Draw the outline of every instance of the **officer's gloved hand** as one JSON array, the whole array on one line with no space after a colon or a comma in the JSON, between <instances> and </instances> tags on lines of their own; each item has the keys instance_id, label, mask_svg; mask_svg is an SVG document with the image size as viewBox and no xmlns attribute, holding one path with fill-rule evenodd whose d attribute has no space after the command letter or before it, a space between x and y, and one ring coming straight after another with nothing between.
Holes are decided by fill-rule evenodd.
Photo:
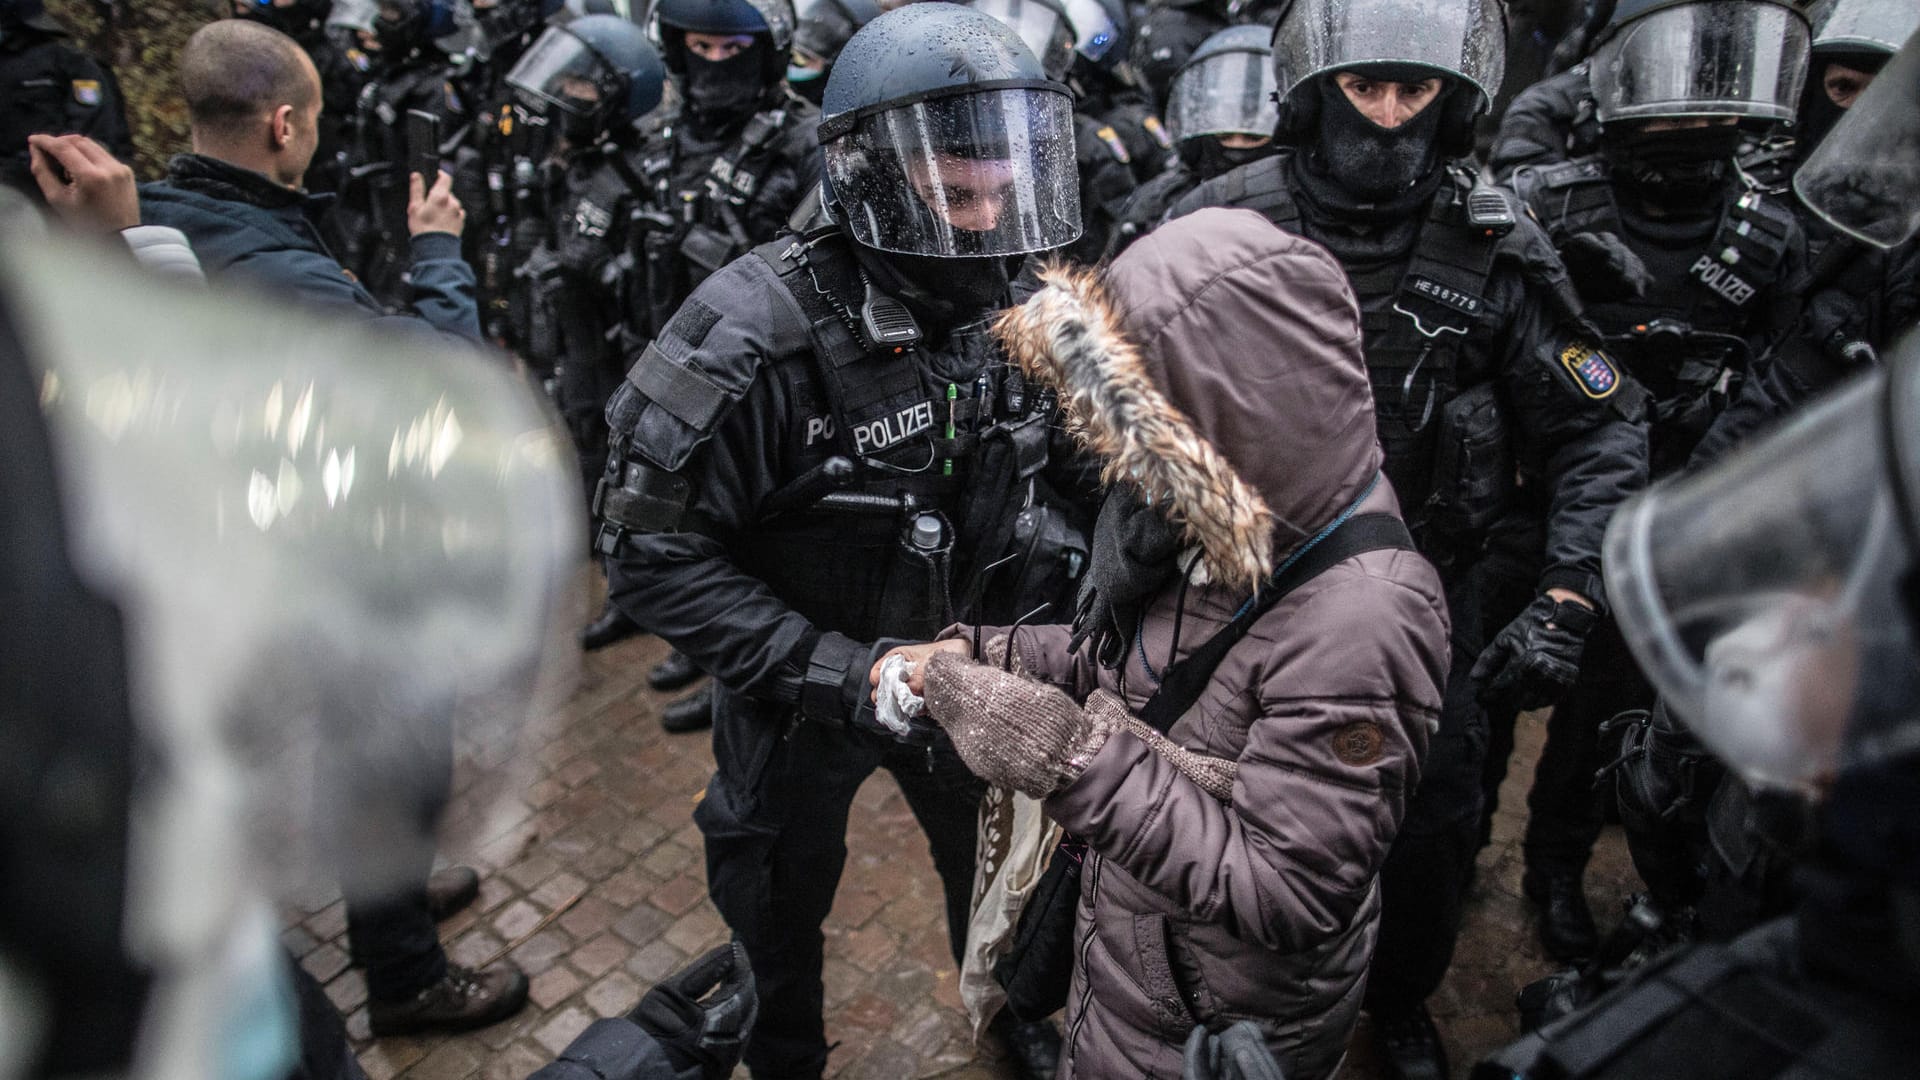
<instances>
[{"instance_id":1,"label":"officer's gloved hand","mask_svg":"<svg viewBox=\"0 0 1920 1080\"><path fill-rule=\"evenodd\" d=\"M719 1080L730 1075L738 1063L757 1016L758 1002L755 981L744 947L737 941L713 950L652 988L627 1018L654 1037L679 1071L697 1068L703 1080Z\"/></svg>"},{"instance_id":2,"label":"officer's gloved hand","mask_svg":"<svg viewBox=\"0 0 1920 1080\"><path fill-rule=\"evenodd\" d=\"M1643 298L1654 279L1642 261L1617 234L1610 232L1582 232L1574 235L1561 246L1561 255L1582 298L1590 302L1608 302Z\"/></svg>"},{"instance_id":3,"label":"officer's gloved hand","mask_svg":"<svg viewBox=\"0 0 1920 1080\"><path fill-rule=\"evenodd\" d=\"M1524 711L1552 705L1576 680L1586 639L1599 619L1594 609L1572 600L1557 600L1550 595L1541 595L1503 630L1477 659L1470 675L1479 686L1478 697L1483 704L1504 704Z\"/></svg>"}]
</instances>

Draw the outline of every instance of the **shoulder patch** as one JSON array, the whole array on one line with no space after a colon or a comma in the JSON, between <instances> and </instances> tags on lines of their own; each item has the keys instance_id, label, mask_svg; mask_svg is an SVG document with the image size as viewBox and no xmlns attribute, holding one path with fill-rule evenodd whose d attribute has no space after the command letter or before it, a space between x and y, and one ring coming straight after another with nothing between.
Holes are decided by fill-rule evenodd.
<instances>
[{"instance_id":1,"label":"shoulder patch","mask_svg":"<svg viewBox=\"0 0 1920 1080\"><path fill-rule=\"evenodd\" d=\"M89 79L76 79L71 81L71 87L74 100L81 105L92 107L100 105L102 98L102 85L99 80Z\"/></svg>"},{"instance_id":2,"label":"shoulder patch","mask_svg":"<svg viewBox=\"0 0 1920 1080\"><path fill-rule=\"evenodd\" d=\"M456 114L464 113L465 109L461 97L452 82L448 81L443 83L444 98L448 109Z\"/></svg>"},{"instance_id":3,"label":"shoulder patch","mask_svg":"<svg viewBox=\"0 0 1920 1080\"><path fill-rule=\"evenodd\" d=\"M1620 376L1613 360L1598 346L1583 338L1577 338L1568 342L1558 353L1558 361L1588 397L1597 400L1609 398L1620 387Z\"/></svg>"},{"instance_id":4,"label":"shoulder patch","mask_svg":"<svg viewBox=\"0 0 1920 1080\"><path fill-rule=\"evenodd\" d=\"M1158 117L1149 114L1142 121L1142 126L1163 150L1173 150L1173 143L1171 137Z\"/></svg>"},{"instance_id":5,"label":"shoulder patch","mask_svg":"<svg viewBox=\"0 0 1920 1080\"><path fill-rule=\"evenodd\" d=\"M348 48L344 54L350 65L360 72L365 73L371 69L371 61L367 54L358 48Z\"/></svg>"},{"instance_id":6,"label":"shoulder patch","mask_svg":"<svg viewBox=\"0 0 1920 1080\"><path fill-rule=\"evenodd\" d=\"M1117 160L1124 164L1131 164L1131 156L1124 143L1120 138L1115 128L1110 125L1104 125L1097 129L1096 134Z\"/></svg>"}]
</instances>

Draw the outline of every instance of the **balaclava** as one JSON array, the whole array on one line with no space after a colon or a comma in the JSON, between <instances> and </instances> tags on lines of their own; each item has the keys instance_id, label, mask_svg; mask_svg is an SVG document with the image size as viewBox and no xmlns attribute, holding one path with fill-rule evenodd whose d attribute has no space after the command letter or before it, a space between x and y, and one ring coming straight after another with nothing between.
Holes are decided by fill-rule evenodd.
<instances>
[{"instance_id":1,"label":"balaclava","mask_svg":"<svg viewBox=\"0 0 1920 1080\"><path fill-rule=\"evenodd\" d=\"M1611 164L1615 181L1648 204L1670 209L1683 209L1715 201L1723 190L1734 168L1734 159L1744 135L1736 124L1713 124L1709 126L1650 131L1643 124L1627 122L1603 127L1601 149Z\"/></svg>"},{"instance_id":2,"label":"balaclava","mask_svg":"<svg viewBox=\"0 0 1920 1080\"><path fill-rule=\"evenodd\" d=\"M1435 173L1441 162L1438 135L1448 98L1461 90L1451 79L1438 97L1417 115L1395 128L1384 128L1359 113L1331 75L1317 81L1320 98L1320 121L1310 153L1318 170L1363 202L1389 203ZM1432 77L1432 72L1422 69L1402 71L1375 66L1364 72L1374 78L1410 81Z\"/></svg>"},{"instance_id":3,"label":"balaclava","mask_svg":"<svg viewBox=\"0 0 1920 1080\"><path fill-rule=\"evenodd\" d=\"M704 133L716 133L730 128L746 119L759 109L767 94L765 75L771 43L766 34L755 34L753 44L727 60L709 61L685 51L683 86L691 120L696 129Z\"/></svg>"},{"instance_id":4,"label":"balaclava","mask_svg":"<svg viewBox=\"0 0 1920 1080\"><path fill-rule=\"evenodd\" d=\"M1227 148L1216 135L1204 135L1182 141L1177 149L1178 156L1187 170L1204 180L1221 175L1243 165L1271 156L1277 149L1272 141L1255 147L1239 148Z\"/></svg>"}]
</instances>

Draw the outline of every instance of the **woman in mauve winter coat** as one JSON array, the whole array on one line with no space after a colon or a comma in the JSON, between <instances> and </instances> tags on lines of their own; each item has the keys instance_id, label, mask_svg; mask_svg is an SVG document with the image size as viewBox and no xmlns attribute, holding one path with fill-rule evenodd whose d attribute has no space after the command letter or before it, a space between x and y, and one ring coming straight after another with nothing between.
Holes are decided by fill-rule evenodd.
<instances>
[{"instance_id":1,"label":"woman in mauve winter coat","mask_svg":"<svg viewBox=\"0 0 1920 1080\"><path fill-rule=\"evenodd\" d=\"M1087 446L1105 461L1109 489L1075 626L1024 627L1013 635L1012 673L972 659L973 628L954 628L946 642L909 648L929 712L983 779L1044 799L1046 812L1087 844L1061 1075L1084 1078L1179 1077L1182 1044L1197 1023L1217 1031L1243 1019L1259 1025L1289 1080L1333 1075L1357 1019L1378 921L1377 877L1414 788L1447 673L1447 618L1434 569L1412 550L1374 550L1333 563L1268 609L1227 653L1199 698L1163 738L1136 718L1167 666L1208 641L1298 548L1345 515L1400 512L1381 465L1355 302L1340 266L1323 250L1245 210L1208 210L1172 222L1138 242L1105 271L1050 270L1045 288L999 324L1012 355L1033 378L1057 388ZM1006 659L1005 631L981 630L989 658Z\"/></svg>"}]
</instances>

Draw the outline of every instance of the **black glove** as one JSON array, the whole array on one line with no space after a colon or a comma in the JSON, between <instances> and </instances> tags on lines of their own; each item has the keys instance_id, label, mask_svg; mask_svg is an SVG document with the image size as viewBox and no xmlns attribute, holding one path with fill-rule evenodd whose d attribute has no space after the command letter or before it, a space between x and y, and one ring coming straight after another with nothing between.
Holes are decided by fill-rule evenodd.
<instances>
[{"instance_id":1,"label":"black glove","mask_svg":"<svg viewBox=\"0 0 1920 1080\"><path fill-rule=\"evenodd\" d=\"M825 633L811 654L799 701L804 715L811 720L840 724L914 746L930 746L945 737L936 723L924 715L913 719L906 735L895 732L879 722L873 698L874 688L869 680L873 665L890 650L914 642L904 639L883 638L870 645L853 641L838 633Z\"/></svg>"},{"instance_id":2,"label":"black glove","mask_svg":"<svg viewBox=\"0 0 1920 1080\"><path fill-rule=\"evenodd\" d=\"M1283 1074L1258 1027L1249 1021L1239 1021L1215 1037L1203 1026L1196 1026L1185 1044L1183 1056L1183 1080L1283 1080Z\"/></svg>"},{"instance_id":3,"label":"black glove","mask_svg":"<svg viewBox=\"0 0 1920 1080\"><path fill-rule=\"evenodd\" d=\"M1559 601L1542 594L1503 630L1476 660L1470 676L1479 686L1478 697L1482 704L1510 706L1524 711L1552 705L1575 682L1587 636L1599 620L1593 609L1575 601Z\"/></svg>"},{"instance_id":4,"label":"black glove","mask_svg":"<svg viewBox=\"0 0 1920 1080\"><path fill-rule=\"evenodd\" d=\"M724 1080L737 1065L757 1017L758 1003L754 977L743 946L736 941L715 949L652 988L628 1017L662 1046L677 1069L698 1068L703 1080Z\"/></svg>"},{"instance_id":5,"label":"black glove","mask_svg":"<svg viewBox=\"0 0 1920 1080\"><path fill-rule=\"evenodd\" d=\"M1629 300L1643 298L1654 279L1642 261L1614 232L1581 232L1570 237L1561 248L1560 253L1582 298L1591 303Z\"/></svg>"}]
</instances>

